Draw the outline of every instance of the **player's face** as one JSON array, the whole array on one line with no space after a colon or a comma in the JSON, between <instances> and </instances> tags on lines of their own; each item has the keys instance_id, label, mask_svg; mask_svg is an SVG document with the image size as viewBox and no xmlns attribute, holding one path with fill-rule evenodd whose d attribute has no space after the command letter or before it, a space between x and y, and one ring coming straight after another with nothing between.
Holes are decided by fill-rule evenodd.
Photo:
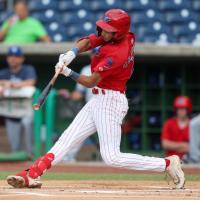
<instances>
[{"instance_id":1,"label":"player's face","mask_svg":"<svg viewBox=\"0 0 200 200\"><path fill-rule=\"evenodd\" d=\"M15 5L15 12L18 17L20 18L18 19L23 19L27 17L28 15L28 9L26 5L22 3L19 3Z\"/></svg>"},{"instance_id":2,"label":"player's face","mask_svg":"<svg viewBox=\"0 0 200 200\"><path fill-rule=\"evenodd\" d=\"M187 109L183 108L179 108L178 110L177 108L177 117L182 119L183 118L187 118L188 114L187 116Z\"/></svg>"},{"instance_id":3,"label":"player's face","mask_svg":"<svg viewBox=\"0 0 200 200\"><path fill-rule=\"evenodd\" d=\"M112 40L113 37L115 33L111 32L108 32L104 30L102 30L101 35L102 36L104 41L108 42L108 41Z\"/></svg>"},{"instance_id":4,"label":"player's face","mask_svg":"<svg viewBox=\"0 0 200 200\"><path fill-rule=\"evenodd\" d=\"M7 57L7 62L9 66L11 69L15 69L21 66L24 61L24 57L22 56L18 56L12 55Z\"/></svg>"}]
</instances>

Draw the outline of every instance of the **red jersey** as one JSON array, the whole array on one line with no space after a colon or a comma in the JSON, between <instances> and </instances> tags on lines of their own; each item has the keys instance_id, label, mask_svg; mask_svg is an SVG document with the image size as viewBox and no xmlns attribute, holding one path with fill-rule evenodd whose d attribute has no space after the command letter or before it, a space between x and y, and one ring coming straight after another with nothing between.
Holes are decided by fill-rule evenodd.
<instances>
[{"instance_id":1,"label":"red jersey","mask_svg":"<svg viewBox=\"0 0 200 200\"><path fill-rule=\"evenodd\" d=\"M178 122L176 118L169 118L164 124L161 137L161 140L165 140L163 139L169 140L175 142L189 142L189 123L186 127L182 128L179 127ZM174 154L179 156L181 158L184 154L185 153L180 153L173 151L167 151L166 154L168 156L174 155Z\"/></svg>"},{"instance_id":2,"label":"red jersey","mask_svg":"<svg viewBox=\"0 0 200 200\"><path fill-rule=\"evenodd\" d=\"M131 76L133 71L134 59L134 51L135 38L133 33L128 33L126 38L120 41L116 42L108 42L106 43L101 37L97 37L97 36L93 34L88 37L90 40L92 48L99 47L98 51L94 56L91 63L91 69L92 73L94 72L98 72L102 78L100 82L99 82L97 86L101 88L124 92L125 90L127 81L129 80Z\"/></svg>"}]
</instances>

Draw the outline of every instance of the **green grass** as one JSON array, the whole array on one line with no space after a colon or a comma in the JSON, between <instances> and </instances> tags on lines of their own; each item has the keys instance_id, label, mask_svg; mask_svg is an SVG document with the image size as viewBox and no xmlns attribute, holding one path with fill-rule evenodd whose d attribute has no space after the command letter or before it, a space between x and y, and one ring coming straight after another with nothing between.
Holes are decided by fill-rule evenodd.
<instances>
[{"instance_id":1,"label":"green grass","mask_svg":"<svg viewBox=\"0 0 200 200\"><path fill-rule=\"evenodd\" d=\"M101 174L81 173L46 173L43 177L44 180L152 180L150 181L157 180L165 180L164 177L164 175L158 174L159 175L151 174L108 174ZM186 178L186 180L191 181L200 181L200 176L196 175L187 175ZM0 180L3 180L9 175L13 173L9 172L0 172Z\"/></svg>"}]
</instances>

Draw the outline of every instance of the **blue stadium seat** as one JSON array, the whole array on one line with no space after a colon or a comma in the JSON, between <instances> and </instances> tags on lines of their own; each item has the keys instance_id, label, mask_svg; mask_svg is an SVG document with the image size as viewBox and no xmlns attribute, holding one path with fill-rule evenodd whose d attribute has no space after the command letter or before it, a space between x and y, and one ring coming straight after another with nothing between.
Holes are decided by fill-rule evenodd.
<instances>
[{"instance_id":1,"label":"blue stadium seat","mask_svg":"<svg viewBox=\"0 0 200 200\"><path fill-rule=\"evenodd\" d=\"M96 27L92 22L88 21L84 22L86 23L76 24L74 24L67 26L67 37L70 38L74 39L75 38L79 38L90 34L95 32L96 28Z\"/></svg>"},{"instance_id":2,"label":"blue stadium seat","mask_svg":"<svg viewBox=\"0 0 200 200\"><path fill-rule=\"evenodd\" d=\"M86 0L87 4L88 4L88 8L92 11L105 11L109 9L116 8L121 8L122 5L120 0Z\"/></svg>"},{"instance_id":3,"label":"blue stadium seat","mask_svg":"<svg viewBox=\"0 0 200 200\"><path fill-rule=\"evenodd\" d=\"M197 45L200 46L200 33L197 33L195 36L194 40L192 42L193 45Z\"/></svg>"},{"instance_id":4,"label":"blue stadium seat","mask_svg":"<svg viewBox=\"0 0 200 200\"><path fill-rule=\"evenodd\" d=\"M96 26L93 22L89 21L87 21L81 24L82 33L82 37L84 35L88 35L92 33L95 33L96 31Z\"/></svg>"},{"instance_id":5,"label":"blue stadium seat","mask_svg":"<svg viewBox=\"0 0 200 200\"><path fill-rule=\"evenodd\" d=\"M183 9L178 11L168 12L166 14L166 21L171 24L187 23L192 20L197 21L198 19L198 15L195 13L187 9Z\"/></svg>"},{"instance_id":6,"label":"blue stadium seat","mask_svg":"<svg viewBox=\"0 0 200 200\"><path fill-rule=\"evenodd\" d=\"M87 4L85 0L60 0L58 3L58 8L61 12L68 11L75 11L79 9L87 8Z\"/></svg>"},{"instance_id":7,"label":"blue stadium seat","mask_svg":"<svg viewBox=\"0 0 200 200\"><path fill-rule=\"evenodd\" d=\"M159 18L159 21L163 21L163 23L165 22L165 18L164 17L161 13L156 10L152 9L147 9L147 10L142 12L138 11L137 11L130 15L132 20L132 23L136 25L143 24L147 24L152 23L158 20Z\"/></svg>"},{"instance_id":8,"label":"blue stadium seat","mask_svg":"<svg viewBox=\"0 0 200 200\"><path fill-rule=\"evenodd\" d=\"M142 24L146 24L150 23L150 20L149 20L144 12L138 12L136 13L135 13L131 15L132 23L135 25Z\"/></svg>"},{"instance_id":9,"label":"blue stadium seat","mask_svg":"<svg viewBox=\"0 0 200 200\"><path fill-rule=\"evenodd\" d=\"M157 38L157 36L155 35L147 35L144 37L140 36L142 35L137 35L136 33L135 37L136 35L136 42L143 42L148 43L152 43L156 42Z\"/></svg>"},{"instance_id":10,"label":"blue stadium seat","mask_svg":"<svg viewBox=\"0 0 200 200\"><path fill-rule=\"evenodd\" d=\"M66 41L67 39L67 32L65 26L62 25L55 21L56 22L49 23L51 24L46 25L46 29L49 35L54 42L59 42Z\"/></svg>"},{"instance_id":11,"label":"blue stadium seat","mask_svg":"<svg viewBox=\"0 0 200 200\"><path fill-rule=\"evenodd\" d=\"M176 37L187 36L191 36L196 35L199 31L200 33L200 28L198 24L196 22L192 21L186 24L180 25L174 25L173 28L173 33Z\"/></svg>"},{"instance_id":12,"label":"blue stadium seat","mask_svg":"<svg viewBox=\"0 0 200 200\"><path fill-rule=\"evenodd\" d=\"M5 7L4 2L1 2L0 0L0 11L4 11L5 9Z\"/></svg>"},{"instance_id":13,"label":"blue stadium seat","mask_svg":"<svg viewBox=\"0 0 200 200\"><path fill-rule=\"evenodd\" d=\"M72 38L76 36L81 36L82 31L80 26L78 25L80 24L75 24L71 25L67 26L67 27L66 31L67 35L68 38Z\"/></svg>"},{"instance_id":14,"label":"blue stadium seat","mask_svg":"<svg viewBox=\"0 0 200 200\"><path fill-rule=\"evenodd\" d=\"M67 37L66 33L58 32L56 33L55 33L51 35L50 34L51 39L55 42L64 42L70 39L67 38Z\"/></svg>"},{"instance_id":15,"label":"blue stadium seat","mask_svg":"<svg viewBox=\"0 0 200 200\"><path fill-rule=\"evenodd\" d=\"M13 13L4 11L0 12L0 25L8 19Z\"/></svg>"},{"instance_id":16,"label":"blue stadium seat","mask_svg":"<svg viewBox=\"0 0 200 200\"><path fill-rule=\"evenodd\" d=\"M200 11L200 1L198 0L193 0L192 3L192 8L196 11Z\"/></svg>"},{"instance_id":17,"label":"blue stadium seat","mask_svg":"<svg viewBox=\"0 0 200 200\"><path fill-rule=\"evenodd\" d=\"M162 11L170 11L177 10L185 8L190 8L191 6L191 1L189 0L190 1L186 0L159 0L158 3L158 8Z\"/></svg>"},{"instance_id":18,"label":"blue stadium seat","mask_svg":"<svg viewBox=\"0 0 200 200\"><path fill-rule=\"evenodd\" d=\"M30 1L29 4L29 9L31 12L34 11L39 11L49 9L57 10L58 6L58 5L55 0L33 0L35 1Z\"/></svg>"},{"instance_id":19,"label":"blue stadium seat","mask_svg":"<svg viewBox=\"0 0 200 200\"><path fill-rule=\"evenodd\" d=\"M95 21L94 15L86 10L82 9L80 10L79 10L75 12L71 12L62 14L61 19L62 17L62 23L67 25L70 24L79 23L83 23L85 21L89 20L93 20Z\"/></svg>"},{"instance_id":20,"label":"blue stadium seat","mask_svg":"<svg viewBox=\"0 0 200 200\"><path fill-rule=\"evenodd\" d=\"M47 9L49 10L46 10L42 12L36 12L32 13L33 18L34 17L43 23L49 23L53 21L59 21L60 19L60 18L59 14L55 11L51 9Z\"/></svg>"},{"instance_id":21,"label":"blue stadium seat","mask_svg":"<svg viewBox=\"0 0 200 200\"><path fill-rule=\"evenodd\" d=\"M162 45L166 45L170 43L176 43L177 41L177 39L171 34L169 35L165 33L161 33L160 35L159 33L157 40L156 39L156 44Z\"/></svg>"},{"instance_id":22,"label":"blue stadium seat","mask_svg":"<svg viewBox=\"0 0 200 200\"><path fill-rule=\"evenodd\" d=\"M186 43L191 44L192 42L195 38L195 36L182 36L178 38L178 43L182 44L183 42L183 44Z\"/></svg>"},{"instance_id":23,"label":"blue stadium seat","mask_svg":"<svg viewBox=\"0 0 200 200\"><path fill-rule=\"evenodd\" d=\"M135 27L136 40L138 41L147 42L154 42L158 40L160 35L163 34L167 35L171 35L171 31L168 25L162 23L162 22L157 21L151 24L145 25L141 25L137 27Z\"/></svg>"},{"instance_id":24,"label":"blue stadium seat","mask_svg":"<svg viewBox=\"0 0 200 200\"><path fill-rule=\"evenodd\" d=\"M150 8L155 9L156 9L156 4L155 0L124 0L122 3L122 8L127 11L129 12L132 11L140 11L145 10Z\"/></svg>"}]
</instances>

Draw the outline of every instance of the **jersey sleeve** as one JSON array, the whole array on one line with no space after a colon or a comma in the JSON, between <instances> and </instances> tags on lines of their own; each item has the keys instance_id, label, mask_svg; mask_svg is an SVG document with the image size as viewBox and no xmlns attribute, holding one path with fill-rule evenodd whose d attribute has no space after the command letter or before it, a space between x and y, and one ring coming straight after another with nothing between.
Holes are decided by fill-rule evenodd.
<instances>
[{"instance_id":1,"label":"jersey sleeve","mask_svg":"<svg viewBox=\"0 0 200 200\"><path fill-rule=\"evenodd\" d=\"M93 72L98 72L103 80L106 77L110 76L116 69L117 68L122 66L123 64L122 59L119 58L119 55L115 54L116 53L113 53L109 54L100 62L99 63L93 70Z\"/></svg>"},{"instance_id":2,"label":"jersey sleeve","mask_svg":"<svg viewBox=\"0 0 200 200\"><path fill-rule=\"evenodd\" d=\"M164 124L161 135L161 140L166 140L164 139L169 140L171 139L171 133L169 121L166 121Z\"/></svg>"},{"instance_id":3,"label":"jersey sleeve","mask_svg":"<svg viewBox=\"0 0 200 200\"><path fill-rule=\"evenodd\" d=\"M83 40L84 39L89 39L90 41L91 47L88 49L86 50L90 50L101 45L104 45L106 43L102 38L101 36L97 36L96 34L92 34L88 36L86 36L78 40L79 41Z\"/></svg>"}]
</instances>

